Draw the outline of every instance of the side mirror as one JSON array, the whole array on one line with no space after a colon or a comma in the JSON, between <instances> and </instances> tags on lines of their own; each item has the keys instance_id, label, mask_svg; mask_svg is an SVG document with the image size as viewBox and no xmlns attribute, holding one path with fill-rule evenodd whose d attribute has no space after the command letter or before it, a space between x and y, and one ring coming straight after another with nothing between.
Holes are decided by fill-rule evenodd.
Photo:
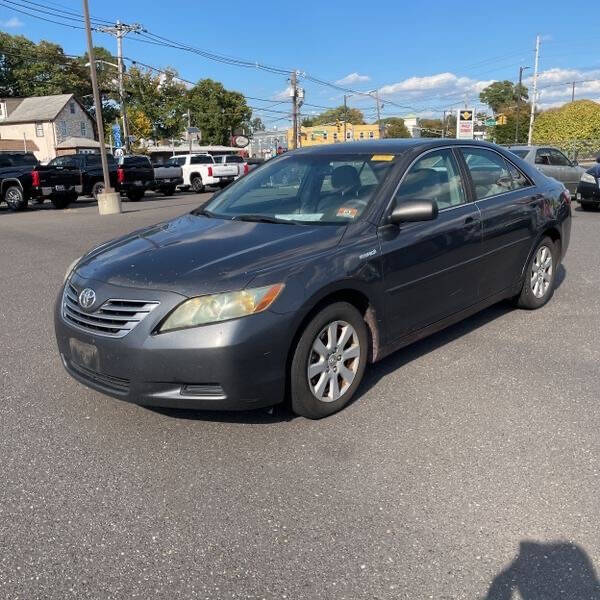
<instances>
[{"instance_id":1,"label":"side mirror","mask_svg":"<svg viewBox=\"0 0 600 600\"><path fill-rule=\"evenodd\" d=\"M571 164L575 167L579 166L578 160L574 159Z\"/></svg>"},{"instance_id":2,"label":"side mirror","mask_svg":"<svg viewBox=\"0 0 600 600\"><path fill-rule=\"evenodd\" d=\"M600 156L599 154L596 158L596 162L599 163L600 163Z\"/></svg>"},{"instance_id":3,"label":"side mirror","mask_svg":"<svg viewBox=\"0 0 600 600\"><path fill-rule=\"evenodd\" d=\"M405 222L415 222L433 220L438 216L438 209L437 202L429 200L416 200L412 201L406 201L396 205L388 218L388 222L392 224L399 224Z\"/></svg>"}]
</instances>

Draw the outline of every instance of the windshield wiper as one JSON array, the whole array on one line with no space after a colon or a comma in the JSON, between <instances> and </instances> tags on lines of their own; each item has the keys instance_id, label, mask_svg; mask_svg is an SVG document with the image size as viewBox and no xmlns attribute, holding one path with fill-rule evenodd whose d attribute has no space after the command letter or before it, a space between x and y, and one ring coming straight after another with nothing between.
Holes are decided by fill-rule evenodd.
<instances>
[{"instance_id":1,"label":"windshield wiper","mask_svg":"<svg viewBox=\"0 0 600 600\"><path fill-rule=\"evenodd\" d=\"M232 220L246 221L251 222L259 222L281 224L296 224L297 222L293 220L282 219L275 217L265 215L255 214L243 214L232 217Z\"/></svg>"},{"instance_id":2,"label":"windshield wiper","mask_svg":"<svg viewBox=\"0 0 600 600\"><path fill-rule=\"evenodd\" d=\"M204 208L200 208L193 210L192 213L197 216L199 215L204 216L211 218L214 218L216 215L212 212Z\"/></svg>"}]
</instances>

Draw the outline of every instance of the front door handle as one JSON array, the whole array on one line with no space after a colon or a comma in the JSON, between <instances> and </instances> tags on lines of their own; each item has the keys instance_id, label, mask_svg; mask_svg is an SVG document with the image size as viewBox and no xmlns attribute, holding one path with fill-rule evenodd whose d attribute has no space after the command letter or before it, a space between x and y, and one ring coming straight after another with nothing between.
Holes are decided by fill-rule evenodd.
<instances>
[{"instance_id":1,"label":"front door handle","mask_svg":"<svg viewBox=\"0 0 600 600\"><path fill-rule=\"evenodd\" d=\"M475 222L475 217L471 216L466 217L464 224L471 224Z\"/></svg>"}]
</instances>

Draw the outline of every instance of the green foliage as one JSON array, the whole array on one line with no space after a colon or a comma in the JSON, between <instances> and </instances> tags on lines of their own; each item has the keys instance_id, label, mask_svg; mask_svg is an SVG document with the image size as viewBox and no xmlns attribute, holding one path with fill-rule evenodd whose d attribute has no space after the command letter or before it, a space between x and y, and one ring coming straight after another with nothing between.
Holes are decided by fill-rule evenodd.
<instances>
[{"instance_id":1,"label":"green foliage","mask_svg":"<svg viewBox=\"0 0 600 600\"><path fill-rule=\"evenodd\" d=\"M209 144L229 144L229 135L247 124L251 116L251 109L247 106L244 96L240 93L226 90L221 83L208 79L202 79L194 87L187 91L185 102L190 111L192 125L201 129L203 142Z\"/></svg>"},{"instance_id":2,"label":"green foliage","mask_svg":"<svg viewBox=\"0 0 600 600\"><path fill-rule=\"evenodd\" d=\"M496 114L505 108L511 108L515 106L520 95L521 101L527 101L528 97L528 91L525 85L514 85L511 81L505 80L495 82L483 89L479 95L480 101L488 105Z\"/></svg>"},{"instance_id":3,"label":"green foliage","mask_svg":"<svg viewBox=\"0 0 600 600\"><path fill-rule=\"evenodd\" d=\"M398 117L388 117L381 120L385 127L385 138L407 138L411 137L410 133L405 125L404 120Z\"/></svg>"},{"instance_id":4,"label":"green foliage","mask_svg":"<svg viewBox=\"0 0 600 600\"><path fill-rule=\"evenodd\" d=\"M313 117L307 117L302 120L302 125L308 127L318 125L334 124L338 121L346 121L352 124L365 124L364 115L359 109L353 108L347 108L347 111L343 105L338 107L327 110L320 114Z\"/></svg>"},{"instance_id":5,"label":"green foliage","mask_svg":"<svg viewBox=\"0 0 600 600\"><path fill-rule=\"evenodd\" d=\"M500 144L511 144L515 143L517 112L516 108L502 112L506 117L507 121L506 125L497 125L487 129L489 138ZM526 144L528 140L528 135L530 111L530 104L523 104L519 110L519 129L517 143L522 144Z\"/></svg>"},{"instance_id":6,"label":"green foliage","mask_svg":"<svg viewBox=\"0 0 600 600\"><path fill-rule=\"evenodd\" d=\"M249 123L249 127L252 132L261 131L265 131L266 128L263 122L260 117L256 117L252 119L251 119Z\"/></svg>"},{"instance_id":7,"label":"green foliage","mask_svg":"<svg viewBox=\"0 0 600 600\"><path fill-rule=\"evenodd\" d=\"M18 96L49 95L67 93L74 93L78 98L92 92L88 75L82 63L72 60L65 56L62 47L44 40L36 44L23 36L14 36L0 31L0 96Z\"/></svg>"},{"instance_id":8,"label":"green foliage","mask_svg":"<svg viewBox=\"0 0 600 600\"><path fill-rule=\"evenodd\" d=\"M443 124L441 119L420 119L419 124L421 137L428 138L435 138L442 137Z\"/></svg>"}]
</instances>

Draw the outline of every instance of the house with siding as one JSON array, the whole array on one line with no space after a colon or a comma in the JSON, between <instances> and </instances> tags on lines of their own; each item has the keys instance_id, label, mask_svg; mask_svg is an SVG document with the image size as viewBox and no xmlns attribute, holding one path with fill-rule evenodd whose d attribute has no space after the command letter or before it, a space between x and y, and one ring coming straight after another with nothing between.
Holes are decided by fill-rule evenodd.
<instances>
[{"instance_id":1,"label":"house with siding","mask_svg":"<svg viewBox=\"0 0 600 600\"><path fill-rule=\"evenodd\" d=\"M98 152L99 146L95 139L93 122L86 110L72 94L63 94L48 96L21 98L0 98L0 146L9 146L33 152L40 162L46 162L59 155L83 152Z\"/></svg>"}]
</instances>

